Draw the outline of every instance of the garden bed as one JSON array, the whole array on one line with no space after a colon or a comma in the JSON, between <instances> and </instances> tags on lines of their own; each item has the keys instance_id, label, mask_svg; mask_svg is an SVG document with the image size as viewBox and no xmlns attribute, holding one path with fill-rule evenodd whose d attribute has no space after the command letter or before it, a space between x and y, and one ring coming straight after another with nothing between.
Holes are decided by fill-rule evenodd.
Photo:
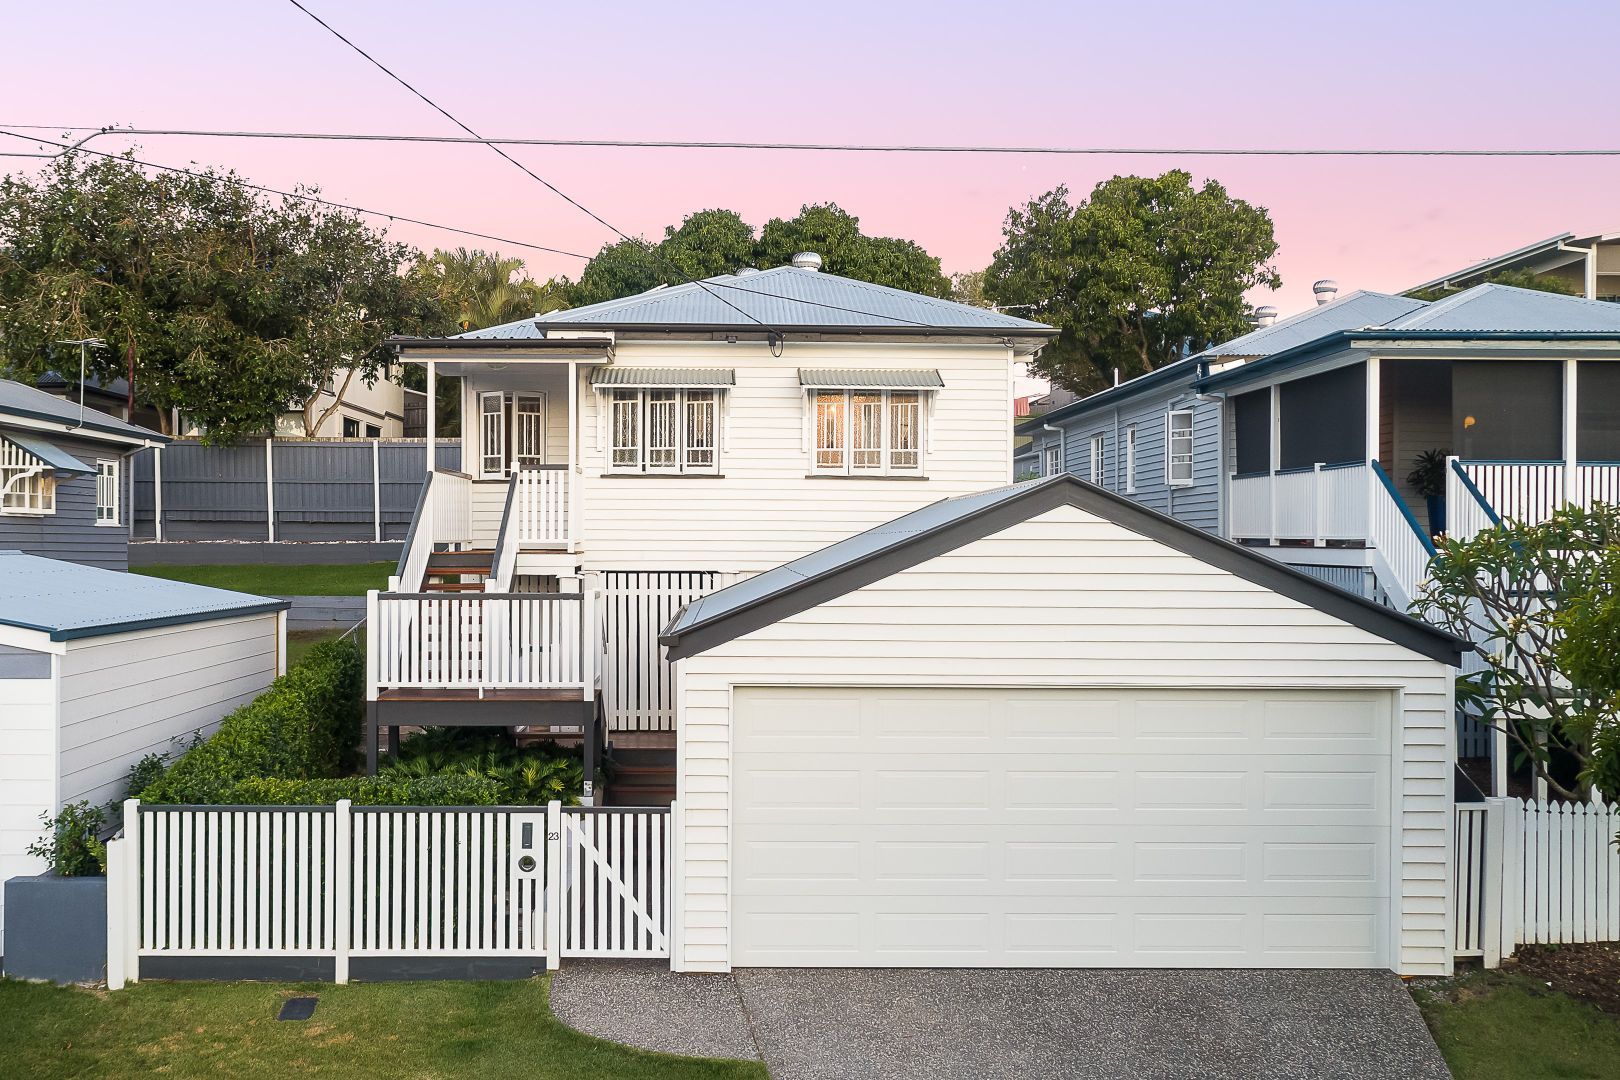
<instances>
[{"instance_id":1,"label":"garden bed","mask_svg":"<svg viewBox=\"0 0 1620 1080\"><path fill-rule=\"evenodd\" d=\"M1536 980L1551 989L1592 1005L1613 1016L1620 1017L1620 943L1520 946L1514 958L1504 963L1504 970ZM1620 1073L1620 1061L1615 1067Z\"/></svg>"}]
</instances>

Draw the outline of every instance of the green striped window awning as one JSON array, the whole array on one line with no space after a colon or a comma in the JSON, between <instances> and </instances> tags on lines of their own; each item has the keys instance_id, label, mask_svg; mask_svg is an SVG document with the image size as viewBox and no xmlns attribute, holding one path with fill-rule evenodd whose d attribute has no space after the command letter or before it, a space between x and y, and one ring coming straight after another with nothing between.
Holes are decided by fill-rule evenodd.
<instances>
[{"instance_id":1,"label":"green striped window awning","mask_svg":"<svg viewBox=\"0 0 1620 1080\"><path fill-rule=\"evenodd\" d=\"M593 387L636 388L725 388L735 385L734 369L724 368L622 367L614 365L598 367L593 370L591 377Z\"/></svg>"},{"instance_id":2,"label":"green striped window awning","mask_svg":"<svg viewBox=\"0 0 1620 1080\"><path fill-rule=\"evenodd\" d=\"M937 369L857 369L799 368L800 386L818 389L862 389L929 390L940 389L945 385Z\"/></svg>"}]
</instances>

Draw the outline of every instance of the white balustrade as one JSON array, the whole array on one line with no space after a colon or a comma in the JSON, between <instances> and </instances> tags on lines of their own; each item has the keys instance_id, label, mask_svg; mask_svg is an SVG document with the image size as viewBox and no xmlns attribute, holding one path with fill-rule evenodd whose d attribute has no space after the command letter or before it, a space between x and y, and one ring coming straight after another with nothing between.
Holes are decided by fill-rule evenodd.
<instances>
[{"instance_id":1,"label":"white balustrade","mask_svg":"<svg viewBox=\"0 0 1620 1080\"><path fill-rule=\"evenodd\" d=\"M518 543L525 546L568 546L571 540L569 525L569 472L561 469L523 469L514 474L512 481L516 488L513 514Z\"/></svg>"},{"instance_id":2,"label":"white balustrade","mask_svg":"<svg viewBox=\"0 0 1620 1080\"><path fill-rule=\"evenodd\" d=\"M465 689L508 688L582 688L591 685L595 664L581 647L582 631L590 614L582 596L566 594L495 594L474 592L458 594L379 594L375 599L375 615L366 638L374 670L373 689L406 688Z\"/></svg>"}]
</instances>

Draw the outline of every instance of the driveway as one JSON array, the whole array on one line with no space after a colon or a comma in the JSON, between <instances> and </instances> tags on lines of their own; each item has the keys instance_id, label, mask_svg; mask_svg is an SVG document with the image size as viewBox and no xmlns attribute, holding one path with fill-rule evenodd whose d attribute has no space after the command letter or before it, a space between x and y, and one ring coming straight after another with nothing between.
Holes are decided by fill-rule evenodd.
<instances>
[{"instance_id":1,"label":"driveway","mask_svg":"<svg viewBox=\"0 0 1620 1080\"><path fill-rule=\"evenodd\" d=\"M1442 1080L1451 1076L1401 980L1387 972L1278 971L744 969L729 976L677 975L658 965L569 962L552 981L552 1008L566 1024L608 1039L665 1052L763 1060L774 1080L987 1080L1030 1077L1235 1080L1269 1078Z\"/></svg>"}]
</instances>

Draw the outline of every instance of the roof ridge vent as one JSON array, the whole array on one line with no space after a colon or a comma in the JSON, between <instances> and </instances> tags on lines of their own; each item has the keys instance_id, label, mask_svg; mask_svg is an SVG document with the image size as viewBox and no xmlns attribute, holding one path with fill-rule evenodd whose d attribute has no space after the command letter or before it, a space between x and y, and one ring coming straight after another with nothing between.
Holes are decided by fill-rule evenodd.
<instances>
[{"instance_id":1,"label":"roof ridge vent","mask_svg":"<svg viewBox=\"0 0 1620 1080\"><path fill-rule=\"evenodd\" d=\"M752 276L761 272L759 268L750 266L744 266L734 272L734 276L738 278Z\"/></svg>"},{"instance_id":2,"label":"roof ridge vent","mask_svg":"<svg viewBox=\"0 0 1620 1080\"><path fill-rule=\"evenodd\" d=\"M1262 305L1253 310L1252 321L1257 328L1269 327L1276 322L1278 315L1278 309L1270 305Z\"/></svg>"},{"instance_id":3,"label":"roof ridge vent","mask_svg":"<svg viewBox=\"0 0 1620 1080\"><path fill-rule=\"evenodd\" d=\"M1325 305L1336 299L1339 289L1338 281L1331 279L1322 279L1313 283L1313 291L1317 305Z\"/></svg>"},{"instance_id":4,"label":"roof ridge vent","mask_svg":"<svg viewBox=\"0 0 1620 1080\"><path fill-rule=\"evenodd\" d=\"M790 261L793 267L814 272L822 269L823 263L822 257L818 253L806 251L795 254Z\"/></svg>"}]
</instances>

